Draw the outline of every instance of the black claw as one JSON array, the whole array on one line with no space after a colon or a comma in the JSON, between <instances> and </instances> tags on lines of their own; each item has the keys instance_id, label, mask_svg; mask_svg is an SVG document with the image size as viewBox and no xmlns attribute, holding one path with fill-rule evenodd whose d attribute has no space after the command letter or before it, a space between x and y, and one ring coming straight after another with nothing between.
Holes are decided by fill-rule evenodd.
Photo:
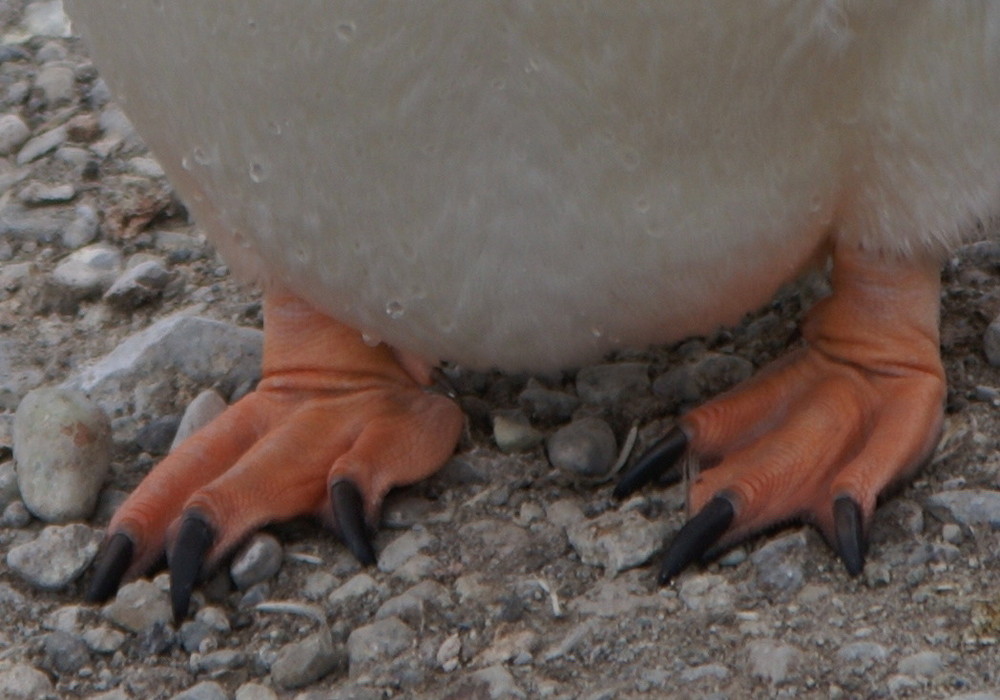
<instances>
[{"instance_id":1,"label":"black claw","mask_svg":"<svg viewBox=\"0 0 1000 700\"><path fill-rule=\"evenodd\" d=\"M659 573L658 579L661 586L670 581L692 562L697 559L722 536L731 523L735 515L735 510L730 500L723 496L716 496L704 506L700 512L685 523L669 546Z\"/></svg>"},{"instance_id":2,"label":"black claw","mask_svg":"<svg viewBox=\"0 0 1000 700\"><path fill-rule=\"evenodd\" d=\"M362 496L356 486L348 480L340 480L330 486L330 497L335 520L341 539L362 565L370 566L376 563L376 554L370 539L365 520Z\"/></svg>"},{"instance_id":3,"label":"black claw","mask_svg":"<svg viewBox=\"0 0 1000 700\"><path fill-rule=\"evenodd\" d=\"M201 515L190 514L185 517L180 526L175 543L169 557L170 567L170 592L175 623L180 623L187 615L193 589L201 574L206 553L211 549L215 536L213 528Z\"/></svg>"},{"instance_id":4,"label":"black claw","mask_svg":"<svg viewBox=\"0 0 1000 700\"><path fill-rule=\"evenodd\" d=\"M859 504L849 496L841 496L834 500L834 527L835 547L848 572L852 576L857 576L862 572L864 565L865 543L864 539L862 510Z\"/></svg>"},{"instance_id":5,"label":"black claw","mask_svg":"<svg viewBox=\"0 0 1000 700\"><path fill-rule=\"evenodd\" d=\"M103 603L115 593L124 574L131 564L134 550L134 543L126 534L119 532L110 538L100 554L96 563L94 575L85 596L86 601L92 603Z\"/></svg>"},{"instance_id":6,"label":"black claw","mask_svg":"<svg viewBox=\"0 0 1000 700\"><path fill-rule=\"evenodd\" d=\"M659 478L667 483L674 483L680 480L681 474L677 463L689 444L687 437L680 428L675 427L653 445L620 480L613 492L614 497L619 499L629 495L643 486Z\"/></svg>"}]
</instances>

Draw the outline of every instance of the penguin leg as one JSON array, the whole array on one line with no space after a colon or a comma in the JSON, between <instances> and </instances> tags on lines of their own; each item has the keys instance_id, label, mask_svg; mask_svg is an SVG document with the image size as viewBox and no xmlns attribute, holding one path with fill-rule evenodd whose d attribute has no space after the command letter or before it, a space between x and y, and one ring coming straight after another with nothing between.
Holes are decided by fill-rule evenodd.
<instances>
[{"instance_id":1,"label":"penguin leg","mask_svg":"<svg viewBox=\"0 0 1000 700\"><path fill-rule=\"evenodd\" d=\"M866 534L879 495L889 484L912 473L930 456L941 432L946 387L939 347L939 268L936 259L896 257L840 243L833 250L832 294L811 308L802 327L806 346L780 359L747 382L681 417L678 427L622 478L615 495L622 496L670 469L685 452L691 454L702 467L689 483L688 508L692 516L668 548L659 579L665 583L698 557L777 523L798 519L815 524L855 576L863 569Z\"/></svg>"},{"instance_id":2,"label":"penguin leg","mask_svg":"<svg viewBox=\"0 0 1000 700\"><path fill-rule=\"evenodd\" d=\"M392 487L416 482L435 472L454 451L464 420L459 406L446 397L425 391L430 379L429 367L399 356L386 346L369 347L357 331L333 320L284 290L271 290L264 298L264 353L262 378L255 391L240 400L159 463L115 514L108 528L107 546L98 561L88 598L98 601L114 593L121 579L143 574L167 551L176 616L186 615L190 592L203 567L211 567L251 532L265 524L313 514L329 523L364 564L375 561L367 530L376 523L383 498Z\"/></svg>"}]
</instances>

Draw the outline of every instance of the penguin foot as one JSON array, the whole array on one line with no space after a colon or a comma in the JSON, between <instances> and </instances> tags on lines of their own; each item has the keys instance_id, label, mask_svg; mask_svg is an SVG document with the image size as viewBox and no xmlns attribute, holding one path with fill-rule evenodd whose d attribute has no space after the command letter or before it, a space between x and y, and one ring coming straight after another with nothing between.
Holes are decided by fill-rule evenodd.
<instances>
[{"instance_id":1,"label":"penguin foot","mask_svg":"<svg viewBox=\"0 0 1000 700\"><path fill-rule=\"evenodd\" d=\"M854 576L863 570L867 530L879 496L889 484L914 472L932 453L941 429L946 388L938 341L939 275L937 263L928 259L905 259L839 245L833 251L832 294L811 309L802 327L806 346L775 362L749 381L689 413L624 476L614 494L619 498L662 476L678 479L680 457L690 454L701 468L689 481L688 508L692 516L668 546L659 579L664 584L690 564L753 533L785 521L804 520L817 526Z\"/></svg>"},{"instance_id":2,"label":"penguin foot","mask_svg":"<svg viewBox=\"0 0 1000 700\"><path fill-rule=\"evenodd\" d=\"M358 332L327 317L289 293L273 292L266 294L263 375L257 388L191 437L154 468L113 517L87 596L90 601L101 601L113 594L122 580L146 573L166 551L171 574L171 589L175 617L185 617L192 591L203 571L214 566L243 539L264 524L314 514L332 527L363 565L375 562L369 527L376 522L384 496L391 488L419 481L436 471L454 451L463 423L462 411L452 400L425 390L430 381L430 369L397 355L385 345L369 347Z\"/></svg>"}]
</instances>

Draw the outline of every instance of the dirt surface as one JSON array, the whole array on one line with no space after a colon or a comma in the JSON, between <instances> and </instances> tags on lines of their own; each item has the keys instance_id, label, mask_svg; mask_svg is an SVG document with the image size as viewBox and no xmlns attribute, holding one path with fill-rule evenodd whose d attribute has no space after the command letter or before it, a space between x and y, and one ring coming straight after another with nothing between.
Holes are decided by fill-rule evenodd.
<instances>
[{"instance_id":1,"label":"dirt surface","mask_svg":"<svg viewBox=\"0 0 1000 700\"><path fill-rule=\"evenodd\" d=\"M128 632L114 652L88 651L86 663L68 672L57 668L46 648L50 614L80 604L83 578L62 591L39 591L0 563L0 583L24 597L15 605L0 599L0 669L24 663L47 676L57 697L168 697L209 680L194 697L424 697L951 697L974 692L1000 694L1000 533L986 525L952 529L925 509L927 497L946 490L1000 488L1000 415L995 390L1000 388L1000 370L985 361L982 336L1000 310L1000 256L994 243L963 248L944 269L942 346L950 386L945 437L933 462L891 496L874 519L867 573L853 580L814 530L798 526L746 542L733 557L694 569L661 591L651 565L613 575L586 563L568 539L558 511L569 503L584 518L619 517L608 483L585 483L550 466L543 445L508 454L496 448L490 418L501 410L519 410L528 377L454 372L453 377L471 420L457 457L443 473L396 496L376 544L383 551L399 538L418 533L433 567L414 573L368 571L376 585L348 605L333 605L328 596L360 573L333 536L311 522L274 527L285 549L282 569L252 593L233 589L222 572L195 602L221 611L229 627L198 653L185 650L172 626L143 634ZM17 149L0 161L0 276L6 285L0 292L0 462L10 458L12 411L31 388L60 383L158 319L184 309L232 324L260 327L259 293L230 277L162 178L141 173L143 146L134 135L112 131L99 77L76 38L31 35L25 28L23 3L0 1L0 27L8 40L0 50L0 112L19 116L35 136L67 123L74 131L61 149L20 164ZM59 234L83 206L91 206L101 221L96 239L130 256L149 253L165 261L172 279L160 295L128 311L53 288L50 274L72 251ZM426 580L440 583L449 599L397 615L412 632L402 651L361 668L358 653L343 651L334 669L301 688L281 687L271 672L272 661L288 645L324 629L342 651L353 631L374 621L385 602ZM667 348L620 353L608 363L644 363L652 380L676 366L714 353L744 358L759 368L797 341L794 325L815 284L790 292L734 329ZM621 446L633 425L639 429L638 450L661 433L684 402L649 392L577 410L607 420ZM136 444L136 430L163 416L143 415L116 422L110 492L129 490L155 458ZM628 508L675 531L683 521L683 486L645 490ZM768 566L753 555L775 538L792 535L777 561L802 580L788 584L767 582ZM52 60L70 67L73 78L69 99L50 100L38 78ZM0 526L0 552L36 536L44 522ZM253 607L263 600L313 605L322 620ZM30 187L72 185L73 195L66 201L32 201ZM537 378L544 387L575 395L575 373ZM239 651L243 659L206 668L198 660L218 650ZM180 415L199 387L177 385L170 414ZM108 625L99 606L84 607L81 627ZM535 419L534 428L549 434L560 422ZM103 527L103 512L90 523Z\"/></svg>"}]
</instances>

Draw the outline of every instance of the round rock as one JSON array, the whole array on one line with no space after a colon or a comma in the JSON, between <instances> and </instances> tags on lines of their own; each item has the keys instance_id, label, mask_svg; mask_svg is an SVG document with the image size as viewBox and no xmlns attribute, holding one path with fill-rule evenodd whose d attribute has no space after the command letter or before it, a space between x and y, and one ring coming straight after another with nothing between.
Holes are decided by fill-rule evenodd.
<instances>
[{"instance_id":1,"label":"round rock","mask_svg":"<svg viewBox=\"0 0 1000 700\"><path fill-rule=\"evenodd\" d=\"M235 585L241 590L245 590L257 583L267 580L276 574L281 567L283 556L283 549L279 541L271 535L264 533L257 533L238 551L233 560L230 570L231 577Z\"/></svg>"},{"instance_id":2,"label":"round rock","mask_svg":"<svg viewBox=\"0 0 1000 700\"><path fill-rule=\"evenodd\" d=\"M567 472L589 479L605 477L615 462L617 454L616 440L611 427L602 419L595 417L583 417L561 428L551 435L546 442L547 454L552 465Z\"/></svg>"},{"instance_id":3,"label":"round rock","mask_svg":"<svg viewBox=\"0 0 1000 700\"><path fill-rule=\"evenodd\" d=\"M5 156L10 154L19 148L30 136L30 130L22 118L14 114L5 114L0 117L0 156Z\"/></svg>"},{"instance_id":4,"label":"round rock","mask_svg":"<svg viewBox=\"0 0 1000 700\"><path fill-rule=\"evenodd\" d=\"M36 539L12 548L6 556L7 565L19 575L35 587L46 590L60 590L80 576L95 557L99 546L100 536L88 526L77 524L45 527Z\"/></svg>"},{"instance_id":5,"label":"round rock","mask_svg":"<svg viewBox=\"0 0 1000 700\"><path fill-rule=\"evenodd\" d=\"M107 475L110 462L111 436L110 424L102 409L81 393L63 388L42 388L28 393L19 405L14 422L14 451L18 484L24 503L33 514L46 522L63 522L87 518L93 513L101 487Z\"/></svg>"}]
</instances>

